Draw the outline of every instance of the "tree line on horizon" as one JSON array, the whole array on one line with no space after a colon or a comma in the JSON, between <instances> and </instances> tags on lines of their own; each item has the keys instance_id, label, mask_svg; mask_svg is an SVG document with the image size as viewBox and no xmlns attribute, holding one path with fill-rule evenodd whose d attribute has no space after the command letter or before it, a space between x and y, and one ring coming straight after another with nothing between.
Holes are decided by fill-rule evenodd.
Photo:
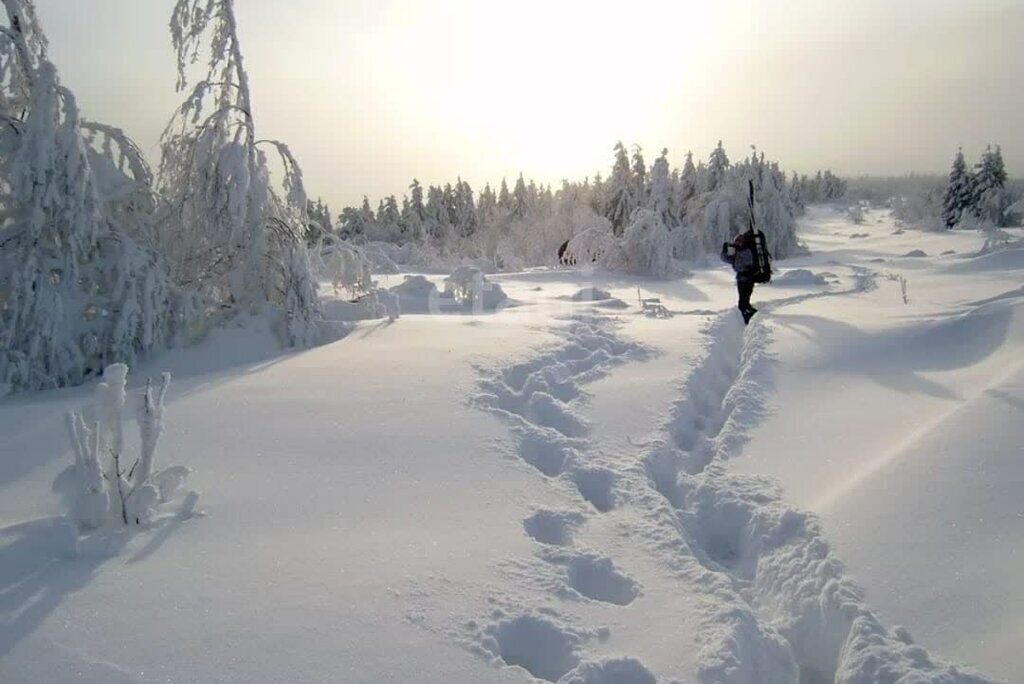
<instances>
[{"instance_id":1,"label":"tree line on horizon","mask_svg":"<svg viewBox=\"0 0 1024 684\"><path fill-rule=\"evenodd\" d=\"M607 221L614 236L621 237L640 211L652 212L667 231L679 234L673 245L678 257L691 257L719 249L715 242L725 232L745 225L745 192L747 179L755 181L758 208L769 231L778 233L778 246L784 253L791 245L788 236L792 219L809 203L840 199L846 191L846 182L827 169L812 176L793 174L788 182L778 163L753 150L750 156L733 165L721 141L705 160L694 161L693 152L687 152L681 167L671 168L666 149L648 166L639 144L628 149L621 141L613 147L613 164L606 178L599 172L580 181L563 180L559 189L527 179L520 173L511 187L504 177L496 190L488 182L479 193L463 180L425 187L415 178L400 201L394 194L380 199L375 210L365 195L361 206L343 208L336 217L320 199L310 204L311 240L324 231L358 243L384 242L399 244L412 243L429 246L441 253L460 253L471 257L494 258L495 247L505 237L532 233L551 252L551 240L543 240L548 230L530 230L528 225L545 224L561 216L565 230L555 231L562 242L573 237L571 215L580 211ZM708 206L720 207L715 199L727 199L732 210L722 224L720 212L707 216ZM531 250L520 244L520 255L529 266Z\"/></svg>"}]
</instances>

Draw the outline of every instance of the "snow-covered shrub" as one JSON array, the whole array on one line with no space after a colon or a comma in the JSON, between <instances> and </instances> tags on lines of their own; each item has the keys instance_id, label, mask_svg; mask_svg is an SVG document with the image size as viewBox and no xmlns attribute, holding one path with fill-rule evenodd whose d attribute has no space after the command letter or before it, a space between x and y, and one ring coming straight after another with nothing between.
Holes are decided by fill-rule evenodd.
<instances>
[{"instance_id":1,"label":"snow-covered shrub","mask_svg":"<svg viewBox=\"0 0 1024 684\"><path fill-rule=\"evenodd\" d=\"M15 388L34 389L77 384L113 361L131 362L141 354L189 333L198 309L197 302L170 283L164 260L140 241L146 240L151 208L150 177L133 144L116 128L81 121L73 93L59 83L56 67L46 58L46 43L30 0L3 0L9 25L0 32L0 116L5 124L0 129L0 275L0 381ZM102 137L98 151L91 143Z\"/></svg>"},{"instance_id":2,"label":"snow-covered shrub","mask_svg":"<svg viewBox=\"0 0 1024 684\"><path fill-rule=\"evenodd\" d=\"M865 220L862 207L859 203L848 206L846 211L847 217L851 222L857 225L863 224Z\"/></svg>"},{"instance_id":3,"label":"snow-covered shrub","mask_svg":"<svg viewBox=\"0 0 1024 684\"><path fill-rule=\"evenodd\" d=\"M129 466L122 424L122 414L127 398L126 386L128 367L123 364L112 364L105 369L103 381L97 386L93 403L82 411L67 413L67 428L74 456L71 497L73 517L83 529L95 529L109 525L146 524L157 517L165 505L174 501L191 470L184 466L174 466L160 470L155 467L156 448L163 430L164 401L171 375L163 372L160 387L154 388L149 381L139 400L137 419L139 430L139 453ZM191 491L179 506L178 514L190 514L199 496Z\"/></svg>"},{"instance_id":4,"label":"snow-covered shrub","mask_svg":"<svg viewBox=\"0 0 1024 684\"><path fill-rule=\"evenodd\" d=\"M632 273L660 278L666 278L681 274L680 269L676 266L673 254L673 236L659 215L651 210L643 209L635 212L620 241L621 249L619 253L625 261L615 266Z\"/></svg>"},{"instance_id":5,"label":"snow-covered shrub","mask_svg":"<svg viewBox=\"0 0 1024 684\"><path fill-rule=\"evenodd\" d=\"M494 309L507 301L507 295L499 285L488 280L481 270L472 266L459 266L444 281L444 294L462 305L485 310Z\"/></svg>"},{"instance_id":6,"label":"snow-covered shrub","mask_svg":"<svg viewBox=\"0 0 1024 684\"><path fill-rule=\"evenodd\" d=\"M361 248L333 237L329 237L324 245L313 249L315 267L320 277L331 282L335 293L344 288L352 298L369 294L374 288L371 272L372 263L365 255Z\"/></svg>"},{"instance_id":7,"label":"snow-covered shrub","mask_svg":"<svg viewBox=\"0 0 1024 684\"><path fill-rule=\"evenodd\" d=\"M195 82L181 106L164 131L158 183L164 202L159 242L171 262L176 280L194 287L222 307L232 310L269 304L285 314L286 344L307 344L318 336L320 310L308 259L298 254L297 247L304 246L308 206L300 168L285 143L257 138L251 104L248 75L244 69L232 0L177 0L171 18L172 41L178 57L178 91L188 88L187 68L198 61L203 43L209 43L206 73ZM266 151L271 150L284 172L280 189L273 184Z\"/></svg>"},{"instance_id":8,"label":"snow-covered shrub","mask_svg":"<svg viewBox=\"0 0 1024 684\"><path fill-rule=\"evenodd\" d=\"M402 284L390 288L390 292L397 297L399 310L410 313L435 313L439 311L441 294L433 282L421 275L406 275Z\"/></svg>"},{"instance_id":9,"label":"snow-covered shrub","mask_svg":"<svg viewBox=\"0 0 1024 684\"><path fill-rule=\"evenodd\" d=\"M566 263L584 265L600 262L607 257L610 262L621 257L620 253L621 249L614 234L612 224L605 218L583 212L579 216L582 220L578 221L573 237L568 242L563 258Z\"/></svg>"},{"instance_id":10,"label":"snow-covered shrub","mask_svg":"<svg viewBox=\"0 0 1024 684\"><path fill-rule=\"evenodd\" d=\"M908 282L902 274L894 273L886 273L885 276L887 280L893 281L899 284L901 293L902 300L905 304L909 304L910 300L908 294Z\"/></svg>"}]
</instances>

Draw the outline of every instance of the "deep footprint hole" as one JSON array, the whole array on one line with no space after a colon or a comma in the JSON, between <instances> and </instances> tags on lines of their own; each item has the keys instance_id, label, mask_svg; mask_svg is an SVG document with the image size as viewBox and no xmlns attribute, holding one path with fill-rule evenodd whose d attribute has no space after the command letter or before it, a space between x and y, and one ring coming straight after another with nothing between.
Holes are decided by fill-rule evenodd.
<instances>
[{"instance_id":1,"label":"deep footprint hole","mask_svg":"<svg viewBox=\"0 0 1024 684\"><path fill-rule=\"evenodd\" d=\"M578 665L579 660L575 652L578 642L578 637L561 629L547 620L530 616L522 616L500 623L490 630L498 649L498 655L505 664L522 668L538 679L554 682Z\"/></svg>"},{"instance_id":2,"label":"deep footprint hole","mask_svg":"<svg viewBox=\"0 0 1024 684\"><path fill-rule=\"evenodd\" d=\"M575 474L575 482L582 497L592 505L600 512L607 512L613 509L615 505L613 489L614 481L614 475L609 471L602 469L580 469Z\"/></svg>"},{"instance_id":3,"label":"deep footprint hole","mask_svg":"<svg viewBox=\"0 0 1024 684\"><path fill-rule=\"evenodd\" d=\"M749 530L751 512L741 505L713 506L697 506L695 522L696 540L705 558L719 568L744 579L752 579L753 568L748 566L747 551L744 546Z\"/></svg>"},{"instance_id":4,"label":"deep footprint hole","mask_svg":"<svg viewBox=\"0 0 1024 684\"><path fill-rule=\"evenodd\" d=\"M563 472L568 455L568 450L563 444L547 439L543 435L527 434L520 441L519 452L522 459L548 477L555 477Z\"/></svg>"},{"instance_id":5,"label":"deep footprint hole","mask_svg":"<svg viewBox=\"0 0 1024 684\"><path fill-rule=\"evenodd\" d=\"M540 543L557 546L568 546L572 544L575 527L580 523L580 516L572 513L549 511L538 511L524 520L523 525L524 529L529 536Z\"/></svg>"},{"instance_id":6,"label":"deep footprint hole","mask_svg":"<svg viewBox=\"0 0 1024 684\"><path fill-rule=\"evenodd\" d=\"M580 556L572 559L567 566L567 574L570 586L582 595L594 600L622 606L629 605L639 594L639 587L635 581L617 571L611 560L603 557Z\"/></svg>"},{"instance_id":7,"label":"deep footprint hole","mask_svg":"<svg viewBox=\"0 0 1024 684\"><path fill-rule=\"evenodd\" d=\"M799 670L799 684L834 684L835 678L835 673L826 673L814 668L801 666Z\"/></svg>"}]
</instances>

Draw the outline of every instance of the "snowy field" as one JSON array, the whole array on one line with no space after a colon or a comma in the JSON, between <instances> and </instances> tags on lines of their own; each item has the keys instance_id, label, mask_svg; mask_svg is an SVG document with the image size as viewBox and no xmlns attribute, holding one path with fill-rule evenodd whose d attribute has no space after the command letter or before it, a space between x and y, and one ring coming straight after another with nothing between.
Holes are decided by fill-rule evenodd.
<instances>
[{"instance_id":1,"label":"snowy field","mask_svg":"<svg viewBox=\"0 0 1024 684\"><path fill-rule=\"evenodd\" d=\"M754 292L761 311L746 330L734 308L732 272L715 264L682 281L654 281L578 269L495 275L512 305L483 313L409 314L390 321L364 321L337 343L282 356L260 319L241 321L193 349L174 351L131 373L133 387L165 368L173 375L159 460L191 466L202 515L163 519L144 530L75 539L52 483L71 462L62 414L86 401L92 387L15 396L0 400L0 683L375 682L747 683L1020 681L1024 607L1024 420L1024 249L978 254L984 240L975 232L896 234L888 215L870 211L861 225L820 207L803 218L800 236L813 255L778 262L775 282ZM638 298L659 298L669 316L644 315Z\"/></svg>"}]
</instances>

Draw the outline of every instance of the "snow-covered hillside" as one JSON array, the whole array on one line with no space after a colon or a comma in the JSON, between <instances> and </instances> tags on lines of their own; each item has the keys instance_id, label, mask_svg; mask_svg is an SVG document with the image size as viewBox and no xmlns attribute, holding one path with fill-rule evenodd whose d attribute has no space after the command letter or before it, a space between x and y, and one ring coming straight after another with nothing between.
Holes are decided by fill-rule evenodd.
<instances>
[{"instance_id":1,"label":"snow-covered hillside","mask_svg":"<svg viewBox=\"0 0 1024 684\"><path fill-rule=\"evenodd\" d=\"M734 307L732 272L713 264L682 281L656 281L579 269L489 275L510 298L493 311L403 315L396 321L364 321L338 342L283 356L262 319L241 319L195 348L171 352L131 374L136 390L148 375L172 371L158 460L190 466L203 515L162 518L145 528L78 538L52 485L72 461L62 421L90 397L93 387L15 395L0 400L0 682L353 682L746 683L1015 681L1020 671L1015 645L1023 631L1024 467L1023 248L978 254L984 240L974 232L895 234L891 218L874 210L857 226L832 209L812 208L800 228L813 256L778 262L776 282L754 292L761 311L746 329ZM659 298L664 310L643 311L639 299ZM346 308L327 299L326 314Z\"/></svg>"}]
</instances>

